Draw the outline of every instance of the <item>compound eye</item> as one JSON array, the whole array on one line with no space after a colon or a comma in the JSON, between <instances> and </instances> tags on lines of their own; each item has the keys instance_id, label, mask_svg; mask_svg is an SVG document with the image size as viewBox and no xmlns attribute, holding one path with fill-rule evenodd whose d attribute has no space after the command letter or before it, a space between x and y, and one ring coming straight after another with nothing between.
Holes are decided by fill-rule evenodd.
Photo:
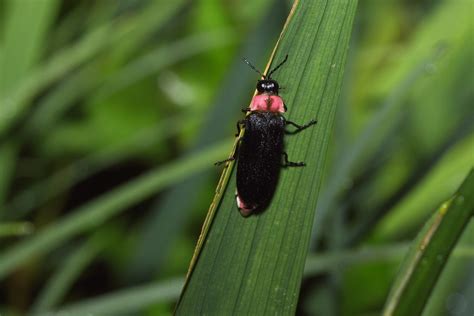
<instances>
[{"instance_id":1,"label":"compound eye","mask_svg":"<svg viewBox=\"0 0 474 316\"><path fill-rule=\"evenodd\" d=\"M265 90L265 84L263 82L259 81L256 86L257 91L260 92L264 92Z\"/></svg>"},{"instance_id":2,"label":"compound eye","mask_svg":"<svg viewBox=\"0 0 474 316\"><path fill-rule=\"evenodd\" d=\"M277 82L274 82L273 87L274 91L278 91L279 90L279 86Z\"/></svg>"},{"instance_id":3,"label":"compound eye","mask_svg":"<svg viewBox=\"0 0 474 316\"><path fill-rule=\"evenodd\" d=\"M277 82L275 81L271 81L267 83L266 87L266 91L274 93L278 93L278 91L279 87Z\"/></svg>"}]
</instances>

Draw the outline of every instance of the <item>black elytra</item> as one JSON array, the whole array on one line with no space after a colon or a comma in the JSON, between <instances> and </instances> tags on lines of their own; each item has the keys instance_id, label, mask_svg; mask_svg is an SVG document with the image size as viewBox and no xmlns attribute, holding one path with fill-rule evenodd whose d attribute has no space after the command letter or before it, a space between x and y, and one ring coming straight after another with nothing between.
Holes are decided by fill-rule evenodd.
<instances>
[{"instance_id":1,"label":"black elytra","mask_svg":"<svg viewBox=\"0 0 474 316\"><path fill-rule=\"evenodd\" d=\"M236 179L237 191L240 198L247 206L255 212L261 211L267 207L273 196L277 185L280 172L283 163L282 158L282 154L284 150L284 134L286 123L285 118L278 114L271 112L251 112L246 118L243 123L245 131L238 147L238 153L237 175Z\"/></svg>"}]
</instances>

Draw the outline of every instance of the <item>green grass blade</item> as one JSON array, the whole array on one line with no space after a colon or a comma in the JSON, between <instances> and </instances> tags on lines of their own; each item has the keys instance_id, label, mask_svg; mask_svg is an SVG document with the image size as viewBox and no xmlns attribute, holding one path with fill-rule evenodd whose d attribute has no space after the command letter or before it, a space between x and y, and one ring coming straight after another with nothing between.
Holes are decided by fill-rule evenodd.
<instances>
[{"instance_id":1,"label":"green grass blade","mask_svg":"<svg viewBox=\"0 0 474 316\"><path fill-rule=\"evenodd\" d=\"M72 285L78 278L83 271L105 247L111 245L112 241L112 238L119 238L116 234L109 232L111 230L103 229L92 235L83 245L82 245L73 251L62 263L54 274L49 279L37 297L31 308L32 311L36 312L40 312L54 308L64 297Z\"/></svg>"},{"instance_id":2,"label":"green grass blade","mask_svg":"<svg viewBox=\"0 0 474 316\"><path fill-rule=\"evenodd\" d=\"M385 262L389 261L400 262L408 252L409 248L409 243L402 242L404 243L397 243L366 247L354 250L342 250L323 253L309 254L305 265L304 276L315 275L320 273L329 272L335 268L342 269L363 264L369 264L375 262ZM453 252L453 256L464 259L474 258L474 247L464 246L459 246Z\"/></svg>"},{"instance_id":3,"label":"green grass blade","mask_svg":"<svg viewBox=\"0 0 474 316\"><path fill-rule=\"evenodd\" d=\"M198 245L187 283L177 307L177 315L208 314L294 314L301 281L324 163L342 80L345 58L357 1L298 1L294 7L275 54L275 63L283 59L286 54L290 56L288 62L275 76L286 89L281 93L289 108L287 118L296 122L303 123L315 118L319 121L318 125L294 137L288 137L287 149L290 159L307 161L307 166L303 169L284 170L280 178L278 188L270 206L261 215L244 218L238 213L235 203L235 172L231 176L217 210L212 208L219 203L213 204L203 229L203 234ZM233 169L228 168L220 184L215 202L219 199L219 190Z\"/></svg>"},{"instance_id":4,"label":"green grass blade","mask_svg":"<svg viewBox=\"0 0 474 316\"><path fill-rule=\"evenodd\" d=\"M381 246L364 247L356 250L341 250L322 253L312 254L308 255L305 266L304 275L313 275L330 271L336 267L341 270L347 267L355 265L373 262L388 261L399 261L406 253L408 249L408 243L396 243L394 244L385 244Z\"/></svg>"},{"instance_id":5,"label":"green grass blade","mask_svg":"<svg viewBox=\"0 0 474 316\"><path fill-rule=\"evenodd\" d=\"M9 189L10 181L14 174L16 159L17 146L11 142L7 142L0 145L0 219L5 211L5 202Z\"/></svg>"},{"instance_id":6,"label":"green grass blade","mask_svg":"<svg viewBox=\"0 0 474 316\"><path fill-rule=\"evenodd\" d=\"M472 24L462 22L470 20L466 4L447 1L442 1L432 8L406 41L399 47L400 51L388 67L380 67L380 56L374 55L363 57L370 61L372 74L367 77L367 68L360 69L351 76L351 114L351 118L345 125L353 127L362 108L368 106L373 100L384 99L383 103L374 111L369 120L365 120L361 131L352 136L350 142L340 147L341 151L335 154L335 159L318 203L318 214L313 231L315 246L321 239L321 232L325 230L325 236L335 236L332 228L326 223L336 214L340 212L343 204L349 200L371 200L370 204L360 207L365 210L345 239L346 244L358 243L392 207L395 202L427 173L429 169L446 146L458 138L455 131L461 127L456 117L473 116L465 110L471 105L461 99L467 90L464 83L473 81L458 79L470 77L465 71L472 68L468 58L462 56L472 56L472 49L468 38L472 38ZM417 142L417 155L410 154L409 163L403 164L403 171L408 176L402 176L401 171L395 178L386 167L381 167L376 176L365 172L372 169L373 162L385 159L395 161L394 157L404 155L402 150L414 137ZM389 4L379 5L377 7L377 19L383 19L382 7ZM405 144L394 149L394 140L400 137ZM396 180L385 186L380 185L384 178ZM433 200L433 208L445 199L441 196L439 201ZM356 184L362 177L366 179L363 186ZM425 142L430 143L426 150L421 148ZM447 24L452 24L452 29L444 29ZM364 190L367 196L357 196ZM434 68L437 75L429 75ZM411 130L405 135L400 131ZM461 181L466 171L462 171ZM450 103L454 107L445 107ZM457 84L449 84L454 80ZM360 37L358 41L365 41ZM422 135L416 131L423 131Z\"/></svg>"},{"instance_id":7,"label":"green grass blade","mask_svg":"<svg viewBox=\"0 0 474 316\"><path fill-rule=\"evenodd\" d=\"M124 290L92 299L79 303L63 307L58 311L41 313L40 315L66 315L71 316L75 315L79 316L86 315L122 315L135 312L149 305L164 302L168 302L178 296L184 282L183 278L170 279L172 280L158 282L155 284L140 286Z\"/></svg>"},{"instance_id":8,"label":"green grass blade","mask_svg":"<svg viewBox=\"0 0 474 316\"><path fill-rule=\"evenodd\" d=\"M29 222L3 222L5 223L0 223L0 239L8 237L28 235L32 233L34 230L34 226Z\"/></svg>"},{"instance_id":9,"label":"green grass blade","mask_svg":"<svg viewBox=\"0 0 474 316\"><path fill-rule=\"evenodd\" d=\"M28 102L33 96L53 82L65 75L69 71L80 65L107 48L114 47L118 45L122 47L125 42L128 50L131 50L131 45L136 43L138 39L143 40L143 37L161 26L171 18L182 6L184 0L170 2L160 1L153 3L139 14L123 21L108 23L92 31L76 44L61 51L52 57L48 62L29 73L29 76L16 85L7 95L1 95L0 103L3 107L0 117L0 135L2 135L13 123L20 114L27 109Z\"/></svg>"},{"instance_id":10,"label":"green grass blade","mask_svg":"<svg viewBox=\"0 0 474 316\"><path fill-rule=\"evenodd\" d=\"M47 179L41 180L33 184L15 196L12 200L5 208L8 209L8 214L5 214L8 219L17 219L27 215L35 208L42 205L46 202L62 194L81 181L95 173L113 164L126 159L138 151L148 146L152 146L176 134L182 127L183 116L165 119L159 125L140 130L119 144L113 144L76 161L68 166L52 174ZM52 191L47 188L58 186L56 190Z\"/></svg>"},{"instance_id":11,"label":"green grass blade","mask_svg":"<svg viewBox=\"0 0 474 316\"><path fill-rule=\"evenodd\" d=\"M358 137L344 148L338 157L338 161L331 171L326 185L320 195L320 199L317 210L320 217L314 223L312 242L315 242L320 239L327 224L328 217L334 210L339 196L343 196L351 187L348 183L348 179L352 179L357 170L360 170L371 155L373 155L383 142L388 140L394 130L395 122L398 122L403 113L401 109L404 104L403 101L413 84L425 74L426 65L432 62L436 59L436 53L428 57L410 72L391 93L383 103L378 111L372 117Z\"/></svg>"},{"instance_id":12,"label":"green grass blade","mask_svg":"<svg viewBox=\"0 0 474 316\"><path fill-rule=\"evenodd\" d=\"M444 203L430 219L418 236L404 262L387 301L383 315L420 315L437 281L439 276L458 240L474 213L474 170L471 171L457 192L448 202Z\"/></svg>"},{"instance_id":13,"label":"green grass blade","mask_svg":"<svg viewBox=\"0 0 474 316\"><path fill-rule=\"evenodd\" d=\"M450 197L452 193L457 189L462 182L465 175L472 168L474 153L474 134L466 137L455 144L443 155L439 161L424 178L419 186L415 188L390 211L379 223L373 233L373 240L386 240L395 239L408 231L416 229L416 224L423 223L424 219L428 218L430 214L429 210L435 209L439 203Z\"/></svg>"},{"instance_id":14,"label":"green grass blade","mask_svg":"<svg viewBox=\"0 0 474 316\"><path fill-rule=\"evenodd\" d=\"M40 56L42 51L48 29L54 19L59 1L55 0L17 1L12 0L6 2L7 8L3 27L2 46L2 52L0 60L0 67L2 75L0 77L0 96L5 96L19 81L23 80L32 66L36 63Z\"/></svg>"},{"instance_id":15,"label":"green grass blade","mask_svg":"<svg viewBox=\"0 0 474 316\"><path fill-rule=\"evenodd\" d=\"M191 57L222 46L232 44L234 41L229 30L222 29L222 30L211 32L201 32L173 42L165 46L158 47L140 57L123 68L115 76L111 76L98 91L95 98L99 99L108 97L113 94L129 86L146 77L158 72L163 69Z\"/></svg>"},{"instance_id":16,"label":"green grass blade","mask_svg":"<svg viewBox=\"0 0 474 316\"><path fill-rule=\"evenodd\" d=\"M18 266L33 256L44 253L65 242L70 238L89 229L96 227L111 217L130 206L150 196L166 186L181 180L195 172L212 167L212 161L217 161L229 145L228 140L210 147L190 157L186 157L168 165L160 167L134 180L129 182L74 211L68 216L45 229L32 237L14 246L0 254L0 279L4 277Z\"/></svg>"},{"instance_id":17,"label":"green grass blade","mask_svg":"<svg viewBox=\"0 0 474 316\"><path fill-rule=\"evenodd\" d=\"M30 70L37 62L43 52L45 40L50 26L55 18L58 5L58 0L43 0L33 1L4 1L5 10L2 16L4 20L2 22L2 36L0 40L0 100L5 96L9 94L11 89L25 78ZM0 216L4 209L4 204L15 169L17 150L16 139L12 139L0 145ZM0 101L0 122L4 117L8 117L9 113L5 110L4 103Z\"/></svg>"}]
</instances>

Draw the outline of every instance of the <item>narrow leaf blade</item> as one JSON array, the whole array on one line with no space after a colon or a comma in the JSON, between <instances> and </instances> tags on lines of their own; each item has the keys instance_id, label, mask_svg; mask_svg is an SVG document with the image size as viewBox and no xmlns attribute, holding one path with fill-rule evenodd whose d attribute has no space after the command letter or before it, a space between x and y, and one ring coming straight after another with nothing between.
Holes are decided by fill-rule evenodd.
<instances>
[{"instance_id":1,"label":"narrow leaf blade","mask_svg":"<svg viewBox=\"0 0 474 316\"><path fill-rule=\"evenodd\" d=\"M438 278L458 240L474 213L474 170L473 168L458 191L448 202L444 203L428 221L418 236L407 256L397 277L386 304L383 315L420 315L431 292L437 282Z\"/></svg>"}]
</instances>

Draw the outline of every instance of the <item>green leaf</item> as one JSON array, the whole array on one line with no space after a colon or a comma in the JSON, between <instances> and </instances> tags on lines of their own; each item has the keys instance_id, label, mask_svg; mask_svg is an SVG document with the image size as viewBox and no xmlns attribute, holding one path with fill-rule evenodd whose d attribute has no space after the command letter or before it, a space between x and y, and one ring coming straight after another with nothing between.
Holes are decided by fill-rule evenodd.
<instances>
[{"instance_id":1,"label":"green leaf","mask_svg":"<svg viewBox=\"0 0 474 316\"><path fill-rule=\"evenodd\" d=\"M218 186L217 193L205 223L190 270L188 280L177 308L177 315L208 314L272 314L276 312L294 315L307 252L319 188L339 94L347 49L357 1L296 1L275 52L273 66L289 54L288 62L274 77L286 88L281 94L289 109L286 118L299 123L305 123L314 118L318 119L319 124L294 137L288 137L286 150L292 160L304 160L308 165L304 168L283 170L276 193L271 204L262 214L243 218L237 210L235 203L235 176L232 166L226 169ZM225 184L230 176L229 186Z\"/></svg>"},{"instance_id":2,"label":"green leaf","mask_svg":"<svg viewBox=\"0 0 474 316\"><path fill-rule=\"evenodd\" d=\"M474 168L471 171L457 192L449 201L445 202L429 220L417 237L402 266L386 303L383 315L420 315L431 292L436 284L437 280L458 240L474 213Z\"/></svg>"}]
</instances>

